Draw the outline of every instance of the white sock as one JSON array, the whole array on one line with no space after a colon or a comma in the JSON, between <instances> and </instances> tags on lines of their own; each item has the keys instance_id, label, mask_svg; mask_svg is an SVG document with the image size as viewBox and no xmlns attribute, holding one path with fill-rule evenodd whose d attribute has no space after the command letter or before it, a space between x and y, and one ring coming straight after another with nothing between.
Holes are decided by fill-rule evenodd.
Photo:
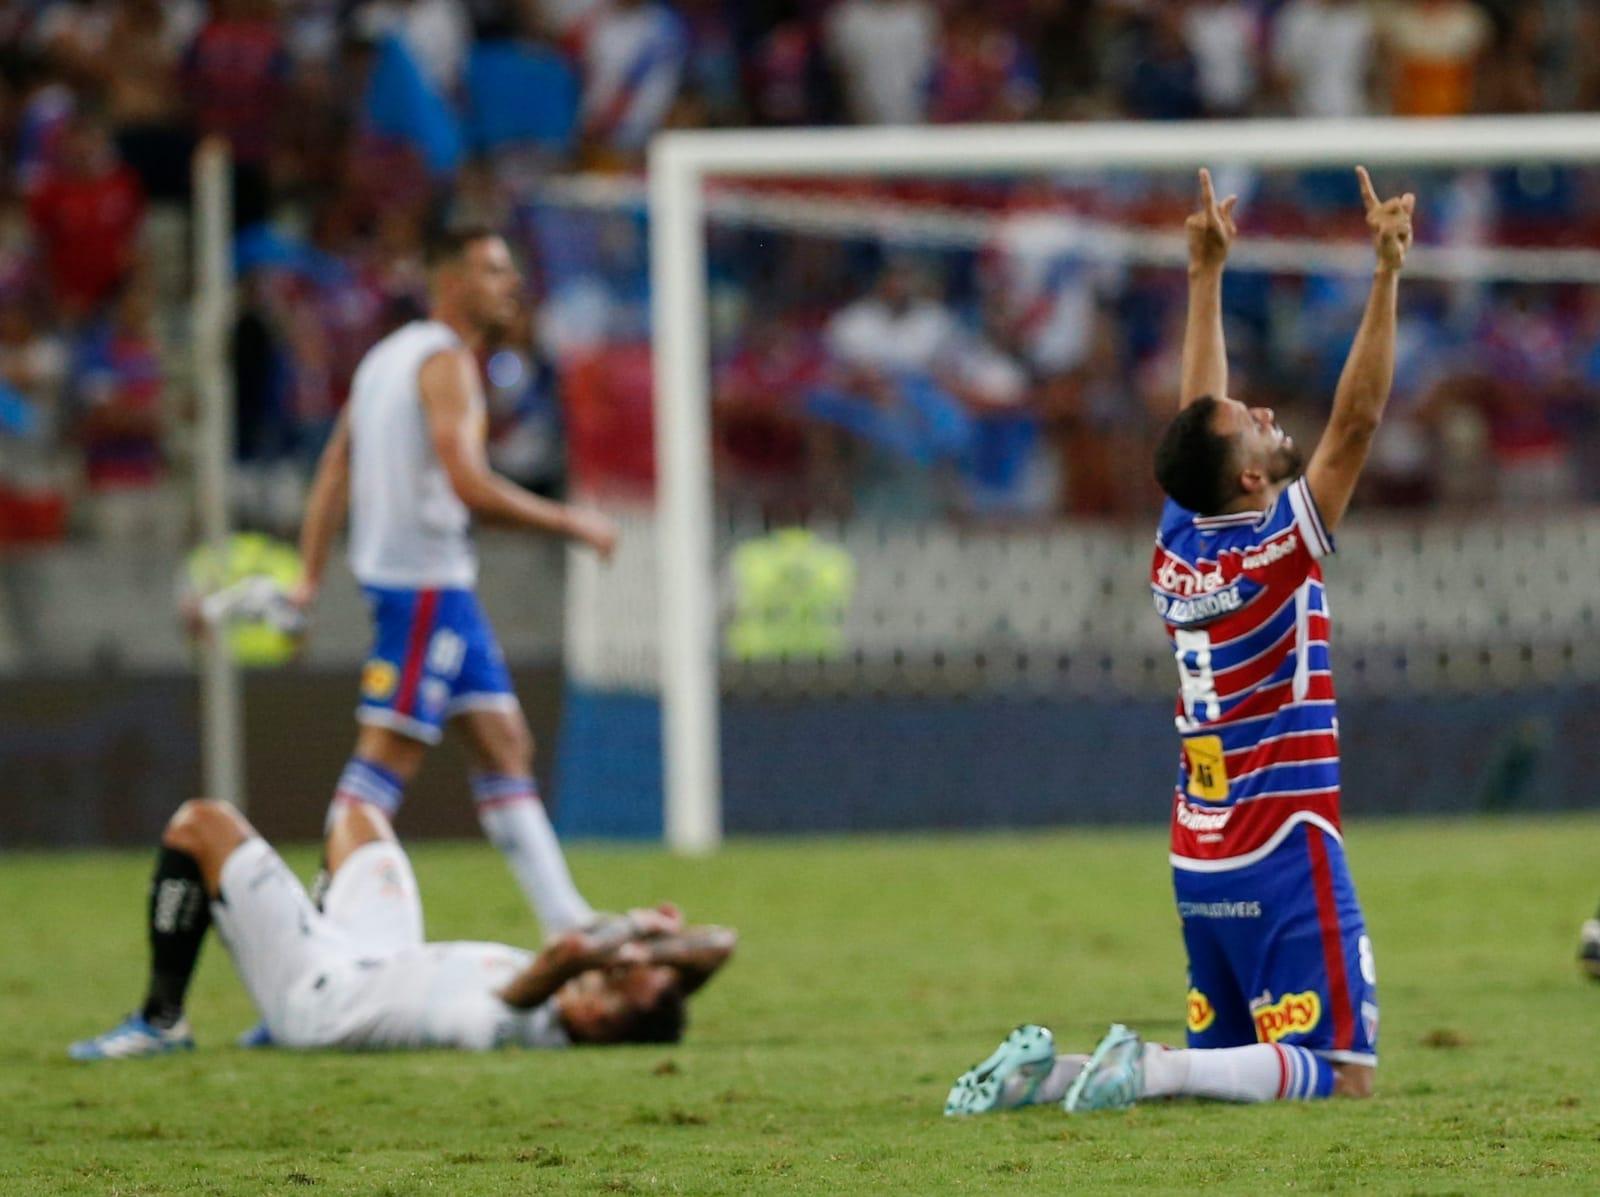
<instances>
[{"instance_id":1,"label":"white sock","mask_svg":"<svg viewBox=\"0 0 1600 1197\"><path fill-rule=\"evenodd\" d=\"M473 779L479 822L487 837L503 855L548 937L591 922L596 914L578 892L545 809L536 796L531 779L479 776Z\"/></svg>"},{"instance_id":2,"label":"white sock","mask_svg":"<svg viewBox=\"0 0 1600 1197\"><path fill-rule=\"evenodd\" d=\"M1144 1047L1142 1097L1193 1096L1228 1101L1255 1103L1287 1098L1328 1097L1332 1087L1332 1067L1305 1048L1264 1043L1224 1049L1168 1049L1151 1043Z\"/></svg>"}]
</instances>

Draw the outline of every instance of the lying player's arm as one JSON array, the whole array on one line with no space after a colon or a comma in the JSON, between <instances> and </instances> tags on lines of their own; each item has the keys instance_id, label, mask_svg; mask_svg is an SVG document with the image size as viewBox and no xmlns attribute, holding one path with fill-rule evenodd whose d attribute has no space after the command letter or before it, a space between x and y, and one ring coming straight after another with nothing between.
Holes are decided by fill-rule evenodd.
<instances>
[{"instance_id":1,"label":"lying player's arm","mask_svg":"<svg viewBox=\"0 0 1600 1197\"><path fill-rule=\"evenodd\" d=\"M350 465L349 410L347 406L341 413L320 458L308 496L299 539L299 553L302 565L302 577L293 597L302 606L309 605L319 592L333 540L344 521L348 504Z\"/></svg>"},{"instance_id":2,"label":"lying player's arm","mask_svg":"<svg viewBox=\"0 0 1600 1197\"><path fill-rule=\"evenodd\" d=\"M1364 166L1356 169L1377 256L1377 265L1362 321L1339 381L1329 422L1307 468L1307 481L1323 521L1330 531L1342 521L1380 422L1390 393L1395 357L1398 281L1411 240L1414 196L1410 193L1380 203Z\"/></svg>"},{"instance_id":3,"label":"lying player's arm","mask_svg":"<svg viewBox=\"0 0 1600 1197\"><path fill-rule=\"evenodd\" d=\"M1189 255L1188 278L1188 304L1182 355L1180 409L1206 394L1220 400L1226 395L1228 372L1222 317L1222 278L1228 251L1237 230L1233 218L1236 195L1217 202L1208 170L1200 169L1201 208L1185 220Z\"/></svg>"},{"instance_id":4,"label":"lying player's arm","mask_svg":"<svg viewBox=\"0 0 1600 1197\"><path fill-rule=\"evenodd\" d=\"M569 981L585 972L623 961L623 951L633 945L603 944L582 932L574 931L559 936L538 953L532 963L501 990L499 996L508 1005L517 1009L531 1009L545 1002Z\"/></svg>"},{"instance_id":5,"label":"lying player's arm","mask_svg":"<svg viewBox=\"0 0 1600 1197\"><path fill-rule=\"evenodd\" d=\"M419 373L420 390L432 444L453 489L464 505L484 520L510 523L580 541L609 557L618 536L613 522L598 512L545 500L495 473L489 466L485 445L486 427L485 409L476 364L467 349L441 351L426 361Z\"/></svg>"},{"instance_id":6,"label":"lying player's arm","mask_svg":"<svg viewBox=\"0 0 1600 1197\"><path fill-rule=\"evenodd\" d=\"M737 934L733 929L717 926L691 926L677 934L644 941L639 945L645 951L645 963L673 967L680 975L682 992L686 995L700 988L729 960L737 944Z\"/></svg>"}]
</instances>

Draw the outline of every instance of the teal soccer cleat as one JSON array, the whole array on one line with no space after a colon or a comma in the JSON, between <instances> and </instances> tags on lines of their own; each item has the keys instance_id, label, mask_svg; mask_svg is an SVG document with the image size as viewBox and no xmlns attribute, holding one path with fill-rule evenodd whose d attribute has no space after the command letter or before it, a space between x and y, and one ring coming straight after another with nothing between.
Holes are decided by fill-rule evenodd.
<instances>
[{"instance_id":1,"label":"teal soccer cleat","mask_svg":"<svg viewBox=\"0 0 1600 1197\"><path fill-rule=\"evenodd\" d=\"M194 1049L194 1041L186 1020L181 1020L171 1028L157 1028L135 1012L114 1028L93 1038L76 1042L69 1046L68 1054L74 1060L91 1060L135 1058L170 1054Z\"/></svg>"},{"instance_id":2,"label":"teal soccer cleat","mask_svg":"<svg viewBox=\"0 0 1600 1197\"><path fill-rule=\"evenodd\" d=\"M944 1110L945 1116L963 1116L1026 1105L1045 1078L1049 1076L1055 1061L1055 1049L1052 1033L1042 1025L1024 1024L1013 1030L990 1056L958 1078L947 1096ZM1021 1095L1013 1085L1009 1094L1006 1081L1017 1077L1022 1085Z\"/></svg>"},{"instance_id":3,"label":"teal soccer cleat","mask_svg":"<svg viewBox=\"0 0 1600 1197\"><path fill-rule=\"evenodd\" d=\"M1128 1108L1138 1101L1142 1083L1144 1045L1140 1036L1121 1024L1113 1024L1063 1098L1063 1107L1068 1113Z\"/></svg>"}]
</instances>

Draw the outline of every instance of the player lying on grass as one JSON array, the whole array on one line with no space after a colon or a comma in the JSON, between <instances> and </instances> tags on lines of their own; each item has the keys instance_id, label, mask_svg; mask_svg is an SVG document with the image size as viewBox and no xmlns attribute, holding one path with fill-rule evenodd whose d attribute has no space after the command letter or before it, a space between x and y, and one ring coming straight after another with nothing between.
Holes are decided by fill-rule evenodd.
<instances>
[{"instance_id":1,"label":"player lying on grass","mask_svg":"<svg viewBox=\"0 0 1600 1197\"><path fill-rule=\"evenodd\" d=\"M1319 563L1345 513L1388 399L1393 372L1398 278L1412 238L1413 195L1380 201L1364 168L1355 171L1378 259L1366 308L1336 391L1328 424L1308 466L1269 410L1229 398L1221 306L1222 270L1235 231L1232 196L1218 204L1207 172L1200 171L1202 204L1188 219L1189 297L1179 412L1156 451L1155 474L1167 496L1152 566L1152 593L1173 647L1181 679L1176 724L1183 745L1173 801L1171 863L1189 967L1188 1050L1166 1050L1115 1024L1091 1057L1057 1057L1047 1030L1021 1026L988 1059L956 1081L945 1110L957 1115L1056 1099L1070 1111L1123 1107L1145 1098L1186 1095L1241 1101L1370 1095L1375 1068L1378 1009L1371 946L1344 856L1339 815L1338 725L1328 652L1329 622Z\"/></svg>"},{"instance_id":2,"label":"player lying on grass","mask_svg":"<svg viewBox=\"0 0 1600 1197\"><path fill-rule=\"evenodd\" d=\"M196 799L179 808L165 829L149 896L151 974L143 1007L112 1030L68 1049L77 1060L148 1056L193 1048L183 1004L206 931L214 922L274 1043L282 1047L358 1049L541 1047L678 1040L685 1025L685 1001L727 962L736 944L735 932L721 927L687 927L671 905L634 911L597 933L574 931L557 936L538 954L491 942L424 943L421 901L410 864L380 808L364 803L343 804L326 843L331 880L320 912L282 859L236 810L224 803Z\"/></svg>"}]
</instances>

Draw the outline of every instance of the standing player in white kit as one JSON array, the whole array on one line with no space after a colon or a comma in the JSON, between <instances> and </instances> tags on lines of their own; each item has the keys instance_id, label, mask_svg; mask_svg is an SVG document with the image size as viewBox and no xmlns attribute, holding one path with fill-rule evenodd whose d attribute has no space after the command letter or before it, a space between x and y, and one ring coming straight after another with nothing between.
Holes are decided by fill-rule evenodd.
<instances>
[{"instance_id":1,"label":"standing player in white kit","mask_svg":"<svg viewBox=\"0 0 1600 1197\"><path fill-rule=\"evenodd\" d=\"M486 408L476 357L509 330L519 308L520 277L505 241L487 227L446 232L428 247L431 314L390 334L369 351L355 372L350 399L320 460L299 539L305 575L293 598L307 612L317 598L332 542L349 504L349 561L374 614L374 646L362 673L357 744L337 783L328 824L341 806L364 801L393 817L429 746L438 742L446 720L461 733L471 760L471 785L480 824L507 861L548 935L591 924L596 914L577 891L537 791L532 771L533 741L498 645L476 596L477 561L470 530L473 518L570 538L608 558L618 538L613 522L597 512L544 500L491 471L486 457Z\"/></svg>"}]
</instances>

